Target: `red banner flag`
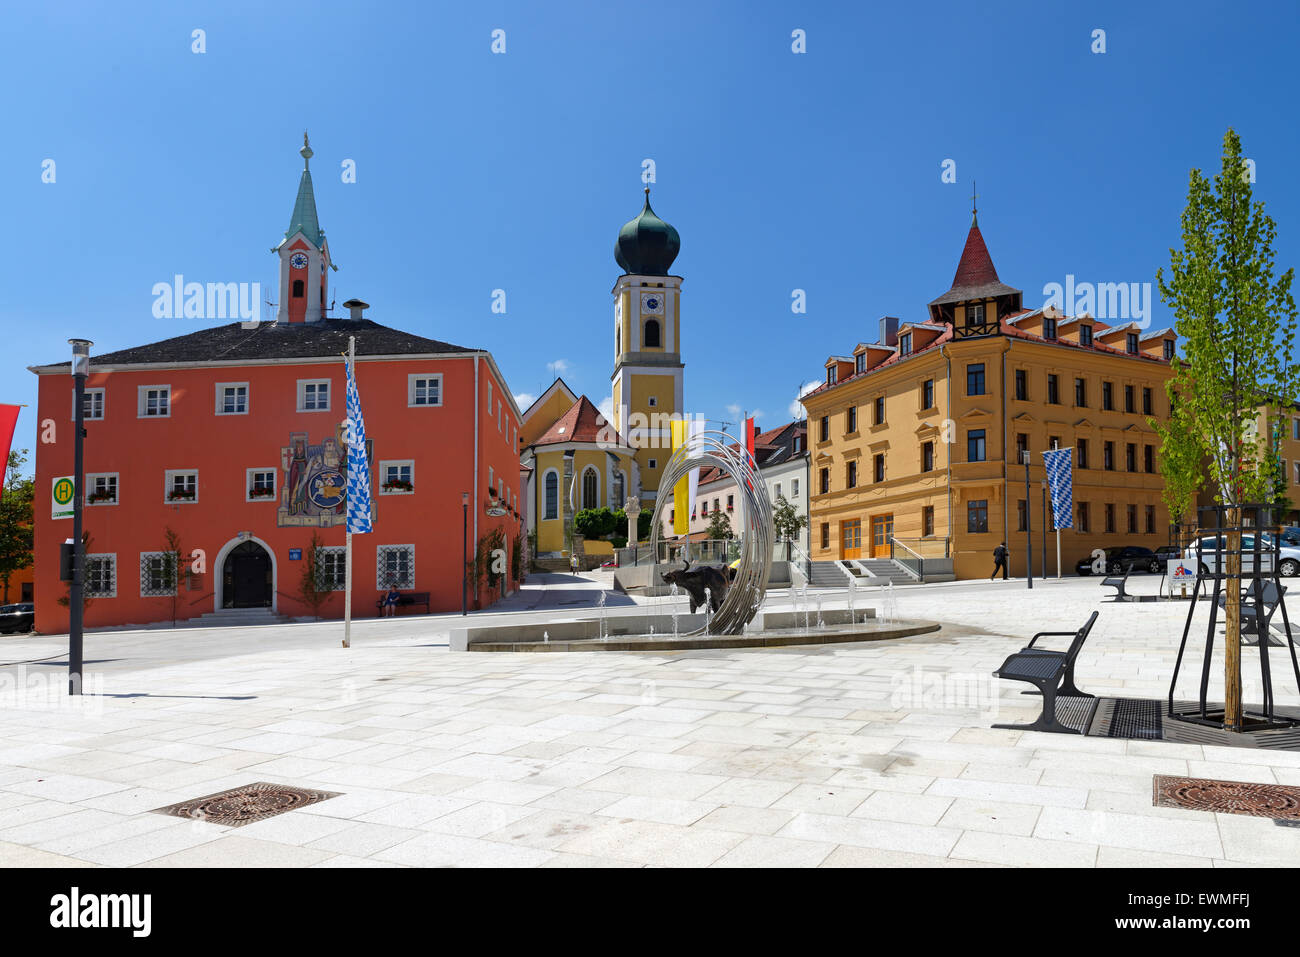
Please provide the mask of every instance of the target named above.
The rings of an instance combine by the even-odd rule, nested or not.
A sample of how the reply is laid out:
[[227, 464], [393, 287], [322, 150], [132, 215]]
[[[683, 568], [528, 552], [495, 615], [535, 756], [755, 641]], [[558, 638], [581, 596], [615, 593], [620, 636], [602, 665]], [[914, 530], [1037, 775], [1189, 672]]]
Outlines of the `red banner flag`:
[[[748, 465], [757, 471], [755, 455], [755, 437], [756, 431], [754, 417], [749, 417], [744, 420], [745, 448], [748, 458]], [[752, 489], [752, 483], [747, 479], [746, 483], [748, 487]]]
[[[0, 404], [0, 438], [3, 442], [5, 452], [3, 462], [6, 472], [9, 454], [11, 450], [13, 435], [21, 406]], [[0, 483], [3, 482], [4, 474], [0, 471]]]

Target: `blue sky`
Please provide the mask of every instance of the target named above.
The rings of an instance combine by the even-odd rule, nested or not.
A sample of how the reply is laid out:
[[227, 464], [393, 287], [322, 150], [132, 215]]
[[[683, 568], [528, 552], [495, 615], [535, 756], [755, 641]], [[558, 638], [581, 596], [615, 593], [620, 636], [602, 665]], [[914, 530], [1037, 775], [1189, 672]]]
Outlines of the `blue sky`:
[[[495, 3], [58, 3], [29, 5], [0, 37], [0, 92], [7, 134], [0, 154], [2, 401], [35, 404], [35, 378], [24, 367], [67, 358], [67, 337], [88, 336], [100, 353], [184, 333], [212, 322], [153, 318], [151, 287], [179, 273], [191, 281], [274, 283], [276, 261], [269, 251], [287, 227], [298, 178], [302, 129], [310, 129], [317, 205], [337, 265], [332, 296], [368, 300], [374, 320], [423, 335], [492, 351], [516, 395], [539, 395], [561, 362], [566, 382], [598, 403], [610, 392], [614, 235], [640, 209], [642, 160], [655, 160], [654, 209], [680, 230], [687, 406], [719, 421], [756, 409], [765, 428], [784, 422], [800, 383], [820, 377], [826, 356], [875, 339], [880, 315], [924, 319], [926, 302], [948, 289], [969, 223], [971, 179], [978, 180], [980, 224], [1001, 277], [1038, 305], [1047, 282], [1151, 282], [1176, 241], [1190, 166], [1216, 170], [1223, 130], [1234, 125], [1257, 166], [1256, 194], [1279, 224], [1278, 259], [1283, 269], [1300, 259], [1300, 129], [1294, 121], [1295, 3], [1238, 5], [1193, 3], [943, 3]], [[35, 448], [36, 417], [32, 407], [21, 416], [14, 446]], [[506, 290], [507, 314], [492, 314], [492, 289]], [[791, 313], [792, 290], [806, 290], [807, 314]], [[490, 52], [492, 30], [505, 29], [506, 53]], [[792, 53], [792, 30], [806, 30], [807, 53]], [[956, 184], [940, 182], [944, 160], [956, 161]], [[1105, 29], [1106, 53], [1091, 53], [1093, 30]], [[340, 181], [345, 159], [356, 161], [356, 183]], [[192, 53], [193, 30], [205, 30], [206, 53]], [[42, 183], [44, 160], [55, 160], [56, 182]], [[1157, 301], [1151, 325], [1168, 325], [1168, 311]]]

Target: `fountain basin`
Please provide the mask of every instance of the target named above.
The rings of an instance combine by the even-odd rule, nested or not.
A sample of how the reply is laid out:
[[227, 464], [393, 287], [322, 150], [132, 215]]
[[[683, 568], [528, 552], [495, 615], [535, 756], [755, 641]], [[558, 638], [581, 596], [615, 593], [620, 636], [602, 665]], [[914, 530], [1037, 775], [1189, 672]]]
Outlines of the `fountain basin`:
[[[641, 614], [606, 616], [606, 639], [598, 637], [599, 617], [571, 618], [542, 624], [469, 626], [451, 629], [451, 651], [537, 651], [677, 651], [710, 648], [758, 648], [886, 640], [937, 631], [940, 625], [927, 621], [876, 622], [873, 608], [859, 611], [851, 624], [847, 609], [829, 609], [822, 612], [824, 627], [818, 629], [814, 617], [809, 628], [804, 627], [804, 613], [786, 610], [759, 612], [745, 635], [685, 635], [704, 626], [704, 614], [678, 614], [678, 628], [683, 637], [673, 638], [671, 614]], [[544, 633], [549, 634], [549, 641], [542, 640]]]

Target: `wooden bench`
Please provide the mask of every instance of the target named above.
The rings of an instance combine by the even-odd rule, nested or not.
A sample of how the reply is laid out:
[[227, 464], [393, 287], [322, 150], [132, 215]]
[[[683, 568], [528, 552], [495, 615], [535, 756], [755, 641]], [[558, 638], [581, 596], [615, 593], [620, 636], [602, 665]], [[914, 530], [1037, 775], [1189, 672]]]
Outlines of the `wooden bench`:
[[[406, 592], [400, 593], [396, 606], [401, 607], [422, 604], [425, 608], [425, 614], [430, 614], [430, 592]], [[385, 605], [385, 600], [382, 596], [376, 603], [380, 615], [382, 616]]]
[[1100, 584], [1104, 587], [1112, 587], [1116, 588], [1116, 594], [1113, 601], [1130, 601], [1137, 600], [1137, 596], [1129, 595], [1126, 591], [1126, 584], [1133, 570], [1133, 565], [1130, 565], [1122, 578], [1114, 576], [1105, 578]]
[[[993, 676], [1000, 678], [1027, 682], [1034, 685], [1043, 698], [1042, 712], [1034, 722], [1029, 724], [993, 724], [994, 728], [1079, 734], [1084, 732], [1064, 725], [1056, 719], [1056, 700], [1057, 696], [1087, 698], [1094, 697], [1078, 689], [1074, 681], [1074, 668], [1077, 657], [1099, 615], [1094, 611], [1077, 632], [1042, 632], [1035, 634], [1028, 645], [1020, 651], [1008, 657]], [[1071, 636], [1072, 640], [1066, 652], [1036, 647], [1039, 638]]]

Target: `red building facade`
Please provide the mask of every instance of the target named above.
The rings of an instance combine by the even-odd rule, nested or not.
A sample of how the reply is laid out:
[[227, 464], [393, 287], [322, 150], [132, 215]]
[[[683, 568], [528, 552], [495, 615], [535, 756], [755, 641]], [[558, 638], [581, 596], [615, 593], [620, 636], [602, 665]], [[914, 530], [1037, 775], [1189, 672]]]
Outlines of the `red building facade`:
[[[351, 318], [328, 318], [326, 268], [329, 264], [305, 168], [292, 223], [280, 247], [283, 293], [294, 299], [296, 272], [315, 274], [320, 282], [298, 285], [311, 305], [290, 302], [276, 322], [233, 323], [91, 358], [86, 397], [84, 523], [89, 536], [85, 623], [97, 627], [187, 619], [232, 608], [264, 608], [284, 616], [312, 615], [302, 580], [315, 535], [324, 597], [321, 617], [342, 617], [345, 510], [345, 368], [342, 356], [355, 339], [357, 381], [370, 449], [373, 532], [353, 535], [353, 615], [376, 615], [375, 601], [392, 583], [403, 592], [429, 592], [431, 611], [459, 610], [465, 561], [490, 542], [502, 550], [490, 560], [501, 577], [491, 590], [484, 575], [476, 599], [481, 606], [517, 587], [514, 559], [522, 529], [518, 452], [519, 411], [491, 353], [401, 332], [361, 316], [365, 304], [351, 301]], [[54, 634], [68, 629], [67, 586], [59, 580], [58, 544], [71, 536], [72, 521], [52, 517], [54, 481], [73, 474], [73, 383], [67, 362], [30, 368], [39, 376], [35, 524], [36, 630]], [[167, 572], [168, 532], [173, 533], [186, 562], [176, 582]], [[306, 245], [309, 263], [294, 265]]]

